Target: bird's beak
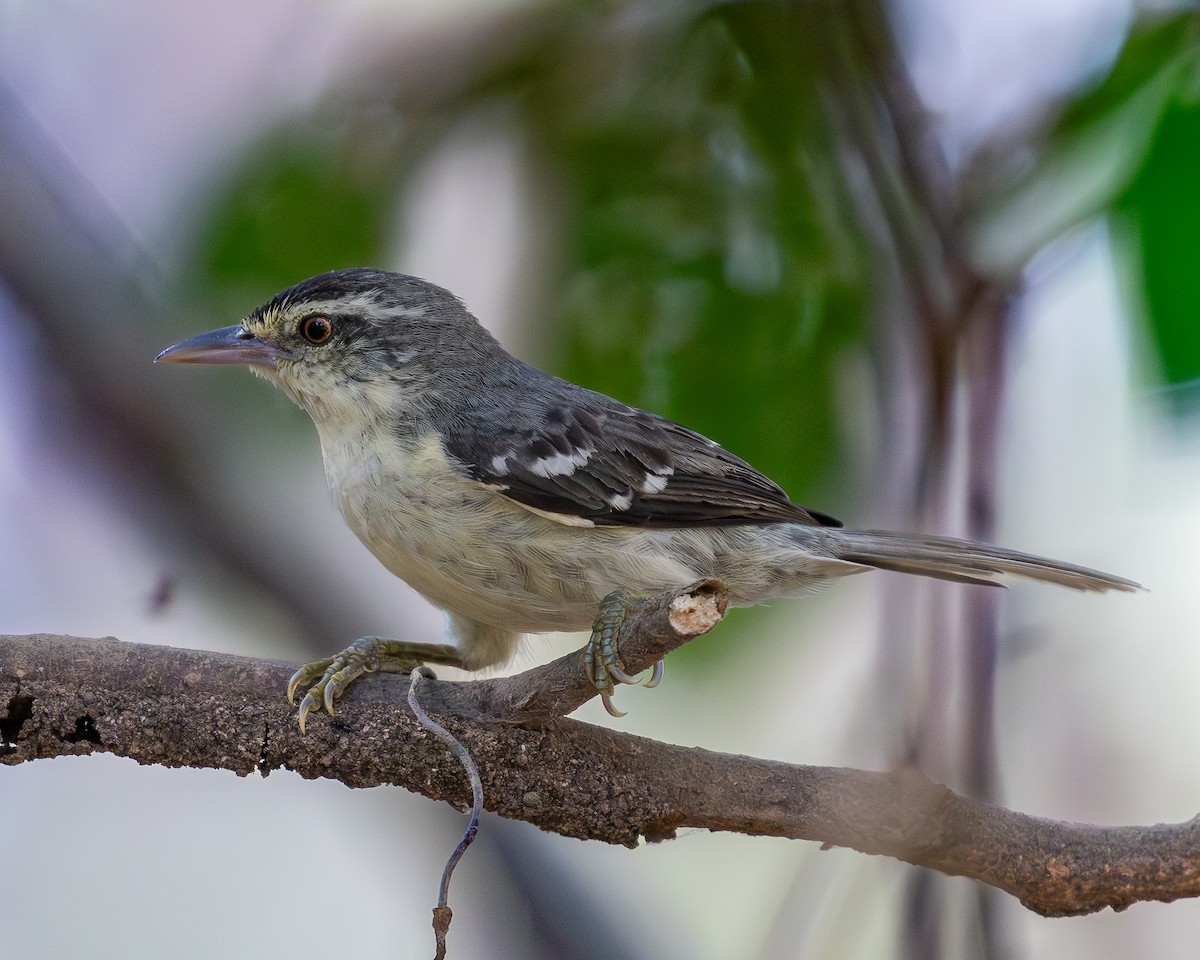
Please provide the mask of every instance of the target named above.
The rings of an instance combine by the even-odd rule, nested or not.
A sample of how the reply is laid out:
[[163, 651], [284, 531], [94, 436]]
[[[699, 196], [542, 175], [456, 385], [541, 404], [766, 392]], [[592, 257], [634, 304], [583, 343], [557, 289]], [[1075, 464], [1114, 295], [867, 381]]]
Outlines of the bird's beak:
[[277, 348], [259, 339], [241, 325], [235, 325], [215, 330], [195, 336], [168, 347], [156, 356], [155, 362], [220, 364], [245, 364], [274, 369], [283, 355]]

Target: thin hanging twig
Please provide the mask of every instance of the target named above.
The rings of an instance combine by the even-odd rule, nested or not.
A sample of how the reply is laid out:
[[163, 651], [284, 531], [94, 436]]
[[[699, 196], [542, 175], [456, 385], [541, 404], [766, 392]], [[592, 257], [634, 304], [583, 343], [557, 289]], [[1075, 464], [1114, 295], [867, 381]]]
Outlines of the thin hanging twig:
[[431, 731], [449, 747], [467, 772], [471, 785], [473, 800], [468, 826], [462, 837], [446, 863], [440, 882], [438, 903], [433, 912], [433, 925], [436, 943], [435, 960], [444, 960], [446, 953], [446, 938], [452, 918], [452, 911], [448, 905], [448, 889], [453, 872], [459, 860], [476, 837], [483, 805], [483, 792], [481, 779], [476, 766], [467, 748], [445, 728], [432, 719], [421, 706], [415, 693], [421, 676], [434, 676], [426, 666], [412, 670], [407, 699], [411, 709], [423, 727]]

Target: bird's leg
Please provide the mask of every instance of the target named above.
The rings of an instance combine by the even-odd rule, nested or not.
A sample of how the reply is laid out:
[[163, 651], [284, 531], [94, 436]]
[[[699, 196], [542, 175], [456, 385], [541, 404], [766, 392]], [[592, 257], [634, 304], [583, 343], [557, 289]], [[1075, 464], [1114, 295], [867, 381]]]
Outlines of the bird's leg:
[[463, 666], [460, 650], [451, 645], [415, 643], [366, 635], [334, 656], [307, 663], [294, 673], [288, 682], [287, 695], [289, 703], [293, 703], [297, 688], [311, 684], [300, 703], [298, 713], [300, 729], [304, 730], [307, 715], [321, 704], [331, 716], [334, 712], [334, 704], [348, 686], [364, 673], [377, 672], [405, 673], [424, 663]]
[[[617, 590], [604, 597], [600, 604], [585, 654], [589, 677], [600, 693], [606, 712], [615, 717], [625, 716], [624, 712], [617, 709], [613, 703], [614, 683], [637, 684], [641, 678], [624, 673], [616, 648], [616, 637], [621, 625], [651, 594]], [[655, 665], [651, 676], [644, 684], [648, 687], [656, 687], [663, 677], [664, 663], [660, 658]]]

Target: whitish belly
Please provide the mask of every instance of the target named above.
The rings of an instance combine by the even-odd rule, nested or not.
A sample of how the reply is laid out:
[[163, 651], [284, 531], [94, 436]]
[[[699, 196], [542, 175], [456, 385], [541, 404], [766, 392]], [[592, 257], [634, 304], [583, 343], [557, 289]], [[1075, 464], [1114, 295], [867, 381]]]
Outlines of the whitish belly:
[[501, 625], [520, 632], [586, 629], [593, 623], [599, 601], [613, 590], [657, 591], [690, 582], [705, 574], [664, 551], [655, 533], [618, 528], [583, 528], [566, 526], [535, 515], [514, 504], [489, 499], [486, 503], [465, 503], [432, 514], [420, 508], [391, 511], [366, 524], [350, 522], [356, 533], [387, 568], [442, 609], [480, 622]]
[[[363, 470], [363, 458], [332, 458], [326, 448], [326, 468], [346, 521], [360, 539], [388, 569], [442, 609], [466, 618], [524, 633], [584, 629], [592, 625], [600, 599], [615, 589], [655, 591], [690, 582], [709, 573], [666, 549], [662, 533], [624, 528], [588, 528], [567, 526], [535, 514], [452, 471], [437, 443], [427, 442], [409, 450], [402, 470]], [[355, 472], [355, 482], [349, 482], [346, 466]]]

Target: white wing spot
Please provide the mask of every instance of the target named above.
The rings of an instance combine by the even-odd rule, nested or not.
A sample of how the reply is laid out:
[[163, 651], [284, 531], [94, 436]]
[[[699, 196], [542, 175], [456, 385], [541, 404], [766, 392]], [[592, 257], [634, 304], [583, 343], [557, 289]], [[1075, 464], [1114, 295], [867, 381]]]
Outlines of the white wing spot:
[[614, 510], [623, 511], [628, 510], [632, 503], [632, 497], [629, 495], [616, 495], [608, 498], [608, 503]]
[[507, 472], [507, 455], [495, 455], [491, 461], [491, 467], [494, 472], [498, 474], [503, 474]]
[[539, 458], [531, 463], [529, 469], [535, 475], [548, 478], [552, 477], [569, 475], [587, 463], [594, 451], [590, 449], [578, 449], [567, 453], [558, 453], [550, 457]]
[[[641, 492], [645, 494], [653, 494], [662, 492], [667, 486], [669, 474], [655, 473], [647, 473], [640, 487]], [[669, 469], [670, 473], [674, 471]]]

